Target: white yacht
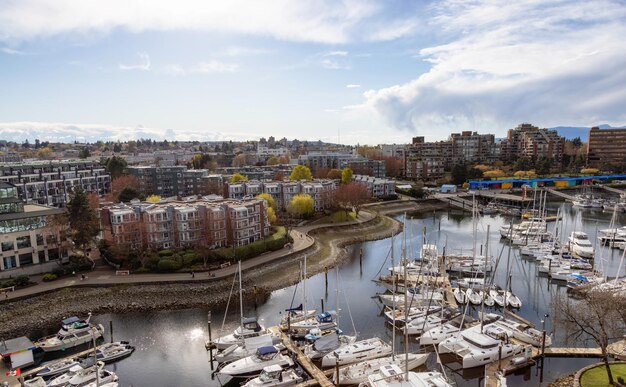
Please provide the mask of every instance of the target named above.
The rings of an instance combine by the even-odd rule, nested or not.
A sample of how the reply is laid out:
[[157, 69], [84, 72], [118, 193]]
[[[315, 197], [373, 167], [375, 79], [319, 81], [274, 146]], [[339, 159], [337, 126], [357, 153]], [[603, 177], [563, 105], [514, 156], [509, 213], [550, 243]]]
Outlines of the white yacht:
[[501, 289], [497, 288], [493, 288], [489, 289], [489, 294], [496, 304], [501, 307], [505, 307], [507, 304], [504, 292]]
[[474, 305], [479, 305], [482, 303], [483, 297], [477, 292], [472, 288], [468, 288], [466, 291], [466, 297], [469, 302]]
[[377, 337], [373, 337], [373, 338], [362, 340], [346, 346], [341, 347], [334, 351], [325, 355], [322, 359], [322, 363], [321, 364], [323, 368], [332, 367], [339, 363], [339, 365], [344, 365], [353, 363], [359, 361], [390, 355], [392, 351], [392, 347], [381, 339]]
[[457, 303], [463, 305], [467, 303], [467, 300], [466, 293], [461, 290], [459, 287], [453, 289], [453, 294], [455, 299]]
[[522, 303], [518, 296], [509, 291], [505, 291], [505, 295], [506, 305], [512, 308], [518, 309], [522, 307]]
[[[339, 385], [355, 385], [367, 381], [368, 376], [372, 374], [372, 370], [376, 370], [386, 366], [395, 365], [401, 369], [409, 368], [408, 370], [414, 369], [424, 364], [428, 358], [430, 354], [426, 353], [417, 354], [413, 353], [408, 353], [408, 363], [406, 360], [407, 355], [403, 354], [399, 354], [368, 360], [350, 365], [339, 370]], [[408, 364], [408, 367], [404, 366]]]
[[442, 324], [449, 319], [439, 314], [429, 314], [431, 315], [422, 316], [414, 319], [404, 326], [403, 329], [404, 332], [409, 335], [420, 335], [424, 332]]
[[245, 339], [243, 345], [235, 344], [223, 350], [218, 351], [214, 356], [214, 360], [219, 364], [232, 362], [255, 354], [258, 348], [270, 346], [274, 345], [277, 349], [281, 350], [285, 348], [281, 341], [275, 345], [274, 341], [274, 337], [270, 335], [262, 335], [260, 336], [252, 337]]
[[304, 354], [312, 360], [319, 360], [327, 354], [343, 346], [346, 346], [352, 344], [356, 341], [356, 336], [341, 335], [339, 331], [334, 331], [325, 335], [324, 335], [313, 343], [304, 347]]
[[405, 373], [395, 365], [382, 366], [379, 371], [369, 375], [367, 381], [359, 384], [359, 387], [431, 387], [435, 386], [440, 387], [452, 387], [443, 374], [434, 371], [426, 372], [411, 372]]
[[[75, 365], [68, 370], [64, 373], [60, 374], [52, 379], [48, 381], [48, 387], [62, 387], [68, 385], [69, 381], [76, 375], [80, 372], [84, 371], [83, 366], [79, 365]], [[104, 363], [99, 363], [98, 366], [100, 368], [104, 366]]]
[[569, 238], [570, 251], [574, 254], [580, 257], [585, 258], [594, 258], [594, 249], [586, 233], [582, 232], [578, 232], [574, 231], [576, 232], [572, 232]]
[[96, 325], [90, 324], [91, 313], [88, 319], [84, 320], [75, 317], [71, 317], [62, 321], [62, 326], [56, 335], [43, 338], [37, 341], [35, 345], [39, 347], [45, 352], [51, 352], [71, 348], [91, 341], [94, 339], [98, 339], [103, 336], [104, 328], [101, 324]]
[[255, 354], [235, 361], [225, 365], [219, 371], [220, 374], [236, 378], [246, 378], [259, 375], [266, 366], [277, 365], [283, 368], [288, 368], [293, 366], [294, 364], [293, 360], [288, 356], [283, 355], [273, 346], [264, 347], [258, 348]]
[[119, 341], [121, 342], [116, 342], [104, 344], [96, 348], [96, 359], [105, 363], [112, 362], [131, 355], [135, 349], [132, 345], [131, 347], [128, 342], [124, 341]]
[[484, 325], [482, 334], [480, 325], [465, 330], [441, 342], [438, 347], [440, 353], [453, 353], [460, 357], [462, 361], [463, 368], [471, 368], [484, 365], [498, 360], [500, 355], [502, 359], [519, 354], [524, 350], [523, 346], [508, 342], [507, 338], [513, 335], [511, 332], [493, 324]]
[[290, 324], [290, 329], [289, 333], [294, 336], [304, 337], [312, 329], [318, 329], [323, 332], [329, 330], [336, 328], [337, 325], [336, 320], [337, 315], [336, 311], [332, 310], [315, 315], [313, 318], [307, 318], [295, 323]]
[[28, 387], [46, 387], [46, 383], [42, 377], [38, 376], [31, 379], [24, 380], [23, 385], [23, 386]]
[[295, 385], [302, 382], [304, 378], [296, 372], [294, 368], [284, 369], [278, 365], [272, 365], [263, 368], [262, 372], [256, 377], [249, 380], [241, 386], [246, 387], [283, 387]]

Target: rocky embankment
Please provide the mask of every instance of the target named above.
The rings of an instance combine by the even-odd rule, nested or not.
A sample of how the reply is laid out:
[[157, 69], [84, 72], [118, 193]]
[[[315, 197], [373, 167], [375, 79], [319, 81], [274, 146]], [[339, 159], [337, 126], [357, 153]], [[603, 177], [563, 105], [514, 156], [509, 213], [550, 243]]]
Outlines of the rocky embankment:
[[[3, 302], [0, 311], [0, 338], [9, 338], [25, 335], [35, 339], [41, 334], [57, 328], [60, 320], [71, 315], [84, 316], [90, 312], [94, 314], [135, 312], [157, 310], [169, 310], [193, 308], [202, 308], [206, 309], [223, 307], [228, 299], [232, 283], [232, 278], [202, 283], [159, 284], [84, 288], [68, 288], [22, 300]], [[357, 226], [325, 228], [314, 232], [316, 243], [313, 251], [306, 251], [309, 258], [307, 266], [308, 275], [313, 275], [333, 267], [349, 257], [344, 247], [355, 243], [386, 238], [400, 231], [401, 224], [390, 218], [383, 216]], [[263, 302], [272, 291], [292, 285], [299, 280], [299, 264], [302, 254], [293, 256], [244, 272], [243, 277], [245, 293], [250, 302], [255, 296], [258, 303]], [[256, 295], [252, 290], [256, 285]]]

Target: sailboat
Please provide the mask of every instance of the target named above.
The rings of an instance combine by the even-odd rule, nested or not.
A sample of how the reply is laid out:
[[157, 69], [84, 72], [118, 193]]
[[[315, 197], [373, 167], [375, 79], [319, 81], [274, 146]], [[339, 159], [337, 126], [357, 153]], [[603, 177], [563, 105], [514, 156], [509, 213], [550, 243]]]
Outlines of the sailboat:
[[443, 374], [435, 371], [425, 372], [404, 372], [396, 365], [382, 366], [378, 371], [368, 376], [367, 381], [359, 384], [359, 387], [427, 387], [431, 386], [444, 387], [452, 387], [453, 385], [449, 383]]
[[[243, 313], [243, 293], [241, 267], [241, 261], [238, 261], [239, 294], [241, 325], [233, 331], [233, 333], [216, 339], [213, 343], [218, 350], [224, 350], [234, 345], [245, 345], [245, 339], [266, 335], [272, 337], [272, 333], [266, 330], [258, 321], [255, 317], [249, 318], [244, 318]], [[280, 338], [275, 338], [274, 341], [278, 342]]]

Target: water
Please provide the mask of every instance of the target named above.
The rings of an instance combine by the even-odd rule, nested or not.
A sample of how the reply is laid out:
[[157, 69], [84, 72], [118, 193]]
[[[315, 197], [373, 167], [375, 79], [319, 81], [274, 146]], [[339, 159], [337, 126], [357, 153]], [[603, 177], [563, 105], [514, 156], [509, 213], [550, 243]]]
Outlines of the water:
[[[220, 386], [229, 380], [210, 379], [209, 358], [204, 348], [204, 342], [207, 337], [207, 310], [186, 310], [97, 316], [93, 319], [108, 327], [109, 320], [113, 321], [115, 340], [130, 340], [138, 349], [132, 356], [108, 367], [118, 373], [122, 386]], [[310, 277], [306, 284], [308, 307], [319, 309], [322, 298], [327, 309], [335, 309], [337, 304], [336, 288], [339, 288], [340, 328], [350, 335], [356, 330], [361, 339], [376, 335], [391, 342], [392, 331], [385, 326], [381, 303], [374, 295], [384, 290], [371, 281], [381, 273], [386, 274], [391, 243], [389, 239], [351, 246], [350, 259], [338, 268], [338, 277], [334, 270], [329, 272], [327, 286], [324, 273]], [[414, 256], [422, 242], [422, 228], [427, 228], [426, 240], [441, 247], [447, 242], [448, 251], [457, 250], [471, 251], [472, 247], [472, 220], [468, 216], [439, 212], [406, 220], [407, 253]], [[518, 250], [512, 249], [511, 259], [512, 290], [523, 300], [523, 306], [518, 313], [540, 327], [545, 315], [552, 315], [550, 303], [553, 296], [566, 290], [565, 286], [549, 283], [547, 278], [536, 276], [536, 263], [519, 258]], [[532, 368], [519, 375], [508, 376], [508, 386], [543, 385], [598, 360], [590, 359], [547, 359], [542, 384], [536, 368]], [[294, 305], [302, 303], [303, 284], [274, 291], [267, 301], [255, 310], [248, 304], [244, 315], [255, 315], [268, 327], [280, 321], [280, 312], [291, 305], [295, 293]], [[501, 252], [504, 241], [500, 239], [499, 228], [509, 220], [500, 216], [486, 216], [478, 222], [478, 249], [485, 244], [487, 225], [491, 225], [490, 254], [496, 258], [501, 254], [501, 262], [496, 275], [496, 283], [505, 286], [507, 247]], [[597, 211], [577, 210], [565, 205], [565, 237], [574, 229], [586, 231], [592, 240], [597, 230], [608, 227], [612, 215]], [[461, 386], [481, 386], [483, 375], [483, 369], [460, 370], [458, 364], [451, 363], [444, 370]], [[219, 332], [224, 312], [213, 310], [213, 337], [230, 332], [238, 325], [238, 310], [232, 310], [227, 317], [225, 329]], [[603, 255], [606, 259], [603, 265], [609, 276], [615, 276], [621, 257], [621, 250], [606, 249]], [[395, 238], [395, 255], [399, 259], [404, 233]], [[562, 334], [555, 334], [553, 346], [567, 345]], [[552, 316], [545, 319], [547, 331], [553, 332]], [[436, 369], [435, 359], [433, 355], [427, 364], [430, 369]], [[403, 337], [396, 337], [397, 348], [403, 348]], [[410, 349], [418, 349], [415, 339], [410, 339]], [[618, 224], [626, 224], [623, 215]], [[358, 259], [362, 248], [363, 258]], [[596, 267], [601, 264], [597, 258]]]

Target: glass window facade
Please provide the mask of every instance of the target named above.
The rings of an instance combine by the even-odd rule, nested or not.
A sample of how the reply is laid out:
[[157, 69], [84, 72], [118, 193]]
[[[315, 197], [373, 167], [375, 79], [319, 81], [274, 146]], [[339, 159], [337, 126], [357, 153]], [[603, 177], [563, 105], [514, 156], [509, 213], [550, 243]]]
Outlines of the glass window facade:
[[3, 253], [5, 251], [9, 251], [14, 250], [14, 242], [12, 241], [8, 242], [2, 242], [1, 244]]
[[4, 268], [7, 269], [14, 268], [17, 266], [15, 256], [9, 256], [7, 257], [3, 257]]
[[30, 236], [23, 236], [16, 238], [17, 246], [18, 249], [23, 248], [31, 247], [31, 240]]
[[20, 265], [21, 266], [29, 265], [33, 263], [33, 257], [32, 253], [27, 253], [19, 255], [19, 259]]
[[0, 221], [0, 234], [38, 229], [46, 226], [45, 217], [31, 217], [33, 218], [16, 219]]

